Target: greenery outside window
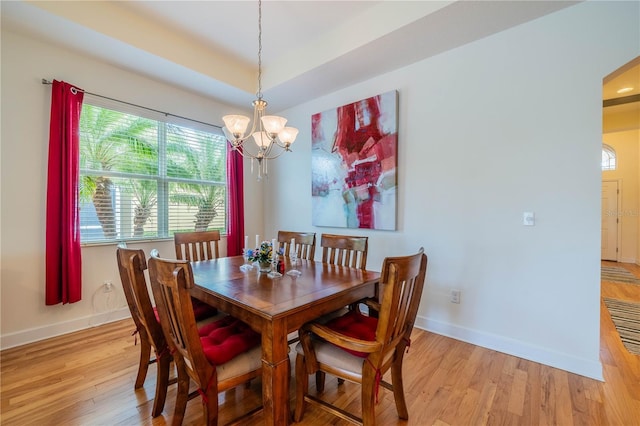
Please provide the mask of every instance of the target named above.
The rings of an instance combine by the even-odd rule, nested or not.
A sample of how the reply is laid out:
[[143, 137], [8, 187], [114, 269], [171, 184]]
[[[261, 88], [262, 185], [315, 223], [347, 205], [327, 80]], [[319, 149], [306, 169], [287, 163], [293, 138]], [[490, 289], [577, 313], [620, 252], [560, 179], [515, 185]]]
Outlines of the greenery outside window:
[[79, 185], [81, 241], [87, 243], [166, 238], [170, 238], [178, 231], [218, 230], [226, 234], [226, 141], [219, 128], [185, 120], [171, 122], [163, 115], [150, 118], [151, 112], [129, 106], [113, 105], [106, 107], [85, 98], [80, 121], [80, 181]]

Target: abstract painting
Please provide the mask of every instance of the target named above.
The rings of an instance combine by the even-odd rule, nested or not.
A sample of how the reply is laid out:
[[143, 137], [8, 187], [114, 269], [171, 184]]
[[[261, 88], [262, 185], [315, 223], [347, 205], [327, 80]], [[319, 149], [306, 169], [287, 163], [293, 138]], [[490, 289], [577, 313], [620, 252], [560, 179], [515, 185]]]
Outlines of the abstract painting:
[[398, 91], [391, 91], [312, 115], [312, 222], [314, 226], [391, 230], [396, 230], [397, 180], [396, 176], [397, 162]]

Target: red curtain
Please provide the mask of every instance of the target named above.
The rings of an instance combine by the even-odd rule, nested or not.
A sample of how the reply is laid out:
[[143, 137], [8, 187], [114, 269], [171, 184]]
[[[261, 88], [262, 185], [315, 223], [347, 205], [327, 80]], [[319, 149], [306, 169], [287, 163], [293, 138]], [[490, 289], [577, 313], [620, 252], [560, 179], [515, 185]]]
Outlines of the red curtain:
[[47, 192], [46, 231], [46, 305], [73, 303], [81, 300], [81, 257], [78, 194], [79, 162], [79, 124], [84, 92], [67, 83], [54, 80], [52, 87]]
[[242, 254], [244, 242], [243, 236], [244, 234], [244, 213], [243, 190], [243, 157], [238, 151], [228, 147], [227, 152], [227, 180], [228, 202], [228, 215], [227, 256], [233, 256]]

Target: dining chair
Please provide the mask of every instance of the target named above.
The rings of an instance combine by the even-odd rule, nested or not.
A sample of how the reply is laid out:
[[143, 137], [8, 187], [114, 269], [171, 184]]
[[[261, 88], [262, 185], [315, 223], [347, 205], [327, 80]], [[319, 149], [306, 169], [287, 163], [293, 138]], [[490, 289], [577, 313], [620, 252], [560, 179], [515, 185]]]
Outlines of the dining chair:
[[220, 234], [218, 230], [206, 231], [184, 232], [174, 234], [174, 242], [176, 254], [176, 258], [180, 260], [198, 261], [214, 259], [219, 257], [219, 248]]
[[[291, 241], [294, 240], [297, 247], [297, 259], [308, 260], [314, 260], [315, 255], [316, 233], [307, 232], [279, 231], [278, 234], [277, 239], [284, 251], [283, 255], [289, 257], [292, 249], [296, 248], [291, 246]], [[290, 345], [298, 341], [298, 335], [297, 331], [292, 331], [288, 336], [288, 341]]]
[[297, 255], [299, 259], [310, 260], [314, 260], [316, 240], [316, 234], [311, 232], [303, 232], [279, 231], [277, 239], [284, 251], [284, 256], [289, 256], [291, 248], [291, 244], [292, 238], [295, 242], [298, 247]]
[[[134, 385], [135, 389], [141, 388], [145, 381], [149, 365], [153, 363], [157, 364], [157, 375], [156, 388], [152, 412], [153, 417], [160, 415], [164, 407], [168, 385], [177, 381], [169, 379], [172, 357], [169, 351], [167, 343], [153, 308], [148, 291], [144, 272], [147, 268], [144, 251], [135, 249], [129, 249], [125, 247], [117, 247], [117, 261], [124, 292], [132, 318], [136, 327], [136, 332], [140, 338], [140, 357], [138, 371]], [[155, 353], [155, 359], [150, 359], [152, 347]]]
[[[163, 411], [168, 386], [176, 382], [176, 379], [169, 379], [172, 358], [160, 324], [157, 311], [153, 306], [144, 272], [147, 268], [147, 264], [144, 251], [139, 249], [128, 249], [125, 243], [120, 243], [116, 251], [117, 263], [125, 297], [136, 328], [135, 334], [140, 337], [140, 356], [137, 376], [134, 385], [134, 389], [140, 388], [144, 385], [149, 365], [157, 364], [157, 372], [156, 389], [152, 411], [152, 416], [157, 417]], [[216, 319], [217, 310], [193, 297], [192, 302], [195, 320], [200, 327]], [[151, 359], [151, 348], [155, 353], [155, 358]]]
[[368, 245], [368, 237], [330, 234], [321, 234], [322, 262], [324, 263], [350, 267], [365, 270], [366, 268]]
[[[350, 267], [365, 270], [366, 266], [368, 249], [368, 237], [331, 234], [321, 234], [322, 259], [322, 263]], [[330, 313], [320, 318], [318, 321], [325, 322], [337, 316], [346, 314], [346, 307], [338, 311]], [[318, 371], [316, 375], [316, 388], [320, 391], [324, 389], [325, 376], [323, 372]], [[352, 310], [357, 308], [356, 304], [352, 304], [347, 308]], [[342, 384], [344, 380], [339, 378], [337, 383]]]
[[[180, 425], [183, 420], [189, 395], [190, 381], [194, 381], [202, 398], [207, 425], [216, 425], [218, 420], [218, 393], [245, 383], [261, 375], [261, 335], [253, 330], [245, 323], [231, 316], [227, 316], [198, 329], [195, 323], [192, 305], [190, 301], [190, 289], [195, 286], [191, 264], [188, 260], [172, 260], [159, 258], [156, 250], [152, 252], [149, 261], [149, 270], [151, 285], [164, 334], [174, 358], [178, 374], [178, 390], [172, 425]], [[263, 408], [259, 407], [243, 414], [241, 419], [251, 416]]]
[[[364, 315], [359, 310], [351, 311], [326, 323], [312, 322], [306, 324], [299, 330], [300, 340], [296, 348], [296, 404], [294, 417], [297, 422], [302, 420], [306, 404], [309, 403], [348, 421], [369, 426], [376, 425], [375, 410], [380, 385], [393, 391], [398, 417], [407, 421], [408, 413], [403, 389], [402, 366], [404, 354], [410, 343], [410, 338], [421, 297], [427, 269], [427, 258], [422, 247], [417, 254], [401, 257], [388, 257], [384, 259], [380, 281], [382, 291], [380, 303], [373, 299], [364, 300], [371, 310], [378, 310], [378, 317]], [[308, 376], [319, 371], [328, 373], [343, 379], [361, 384], [361, 418], [340, 407], [334, 406], [320, 397], [321, 393], [316, 396], [308, 394]], [[382, 380], [383, 375], [391, 369], [391, 383]]]

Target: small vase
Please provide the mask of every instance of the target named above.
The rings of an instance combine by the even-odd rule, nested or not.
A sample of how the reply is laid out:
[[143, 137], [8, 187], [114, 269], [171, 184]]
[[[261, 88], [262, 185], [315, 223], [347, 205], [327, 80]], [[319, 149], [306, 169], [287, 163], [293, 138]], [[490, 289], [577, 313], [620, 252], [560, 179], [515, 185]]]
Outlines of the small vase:
[[260, 262], [259, 263], [259, 272], [263, 272], [267, 273], [270, 272], [271, 268], [271, 262], [269, 261], [262, 261]]

